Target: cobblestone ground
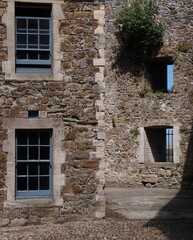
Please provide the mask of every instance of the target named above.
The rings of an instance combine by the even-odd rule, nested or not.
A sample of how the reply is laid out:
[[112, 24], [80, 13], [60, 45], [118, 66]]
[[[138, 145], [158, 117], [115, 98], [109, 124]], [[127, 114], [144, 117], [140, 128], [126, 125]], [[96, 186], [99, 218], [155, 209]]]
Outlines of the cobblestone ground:
[[193, 240], [193, 221], [184, 220], [149, 220], [151, 221], [143, 220], [138, 220], [132, 221], [126, 220], [118, 221], [109, 219], [109, 220], [77, 222], [67, 222], [63, 224], [49, 224], [45, 225], [33, 226], [2, 228], [0, 230], [0, 240], [24, 240], [28, 239], [33, 240], [77, 240], [87, 239], [94, 240], [152, 240]]

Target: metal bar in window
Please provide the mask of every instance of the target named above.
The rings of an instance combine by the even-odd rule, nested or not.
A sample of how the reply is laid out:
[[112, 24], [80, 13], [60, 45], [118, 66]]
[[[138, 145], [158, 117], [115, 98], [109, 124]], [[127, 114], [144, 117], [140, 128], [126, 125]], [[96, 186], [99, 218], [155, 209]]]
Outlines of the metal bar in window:
[[166, 161], [169, 162], [173, 162], [173, 129], [171, 128], [167, 128], [166, 131]]

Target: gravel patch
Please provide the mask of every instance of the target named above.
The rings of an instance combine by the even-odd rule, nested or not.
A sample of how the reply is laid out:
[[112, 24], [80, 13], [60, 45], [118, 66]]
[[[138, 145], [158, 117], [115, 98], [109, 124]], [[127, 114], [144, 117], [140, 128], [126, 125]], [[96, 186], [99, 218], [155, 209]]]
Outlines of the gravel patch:
[[88, 240], [86, 239], [93, 240], [155, 240], [193, 240], [193, 221], [183, 220], [143, 220], [123, 221], [119, 221], [108, 219], [109, 220], [93, 221], [86, 221], [68, 222], [61, 224], [49, 224], [45, 225], [31, 226], [3, 228], [0, 229], [0, 240], [52, 240]]

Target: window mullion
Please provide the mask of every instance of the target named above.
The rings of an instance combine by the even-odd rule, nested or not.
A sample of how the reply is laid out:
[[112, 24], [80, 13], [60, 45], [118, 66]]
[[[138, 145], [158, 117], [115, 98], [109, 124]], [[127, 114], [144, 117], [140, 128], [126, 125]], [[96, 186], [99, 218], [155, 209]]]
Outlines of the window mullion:
[[27, 49], [26, 55], [27, 61], [29, 58], [29, 51], [28, 53], [29, 45], [29, 26], [28, 28], [29, 21], [27, 17], [26, 20], [26, 41], [27, 47], [26, 45]]
[[18, 188], [18, 168], [17, 170], [18, 162], [18, 137], [16, 133], [16, 157], [15, 155], [16, 159], [16, 175], [15, 180], [16, 178], [16, 185], [15, 183], [16, 187], [15, 194]]
[[38, 54], [38, 60], [40, 60], [40, 51], [39, 53], [40, 49], [40, 19], [37, 20], [38, 28], [38, 34], [37, 32], [38, 36], [38, 51], [39, 49]]
[[38, 179], [38, 190], [40, 190], [40, 149], [41, 151], [40, 146], [40, 133], [39, 131], [38, 138], [38, 177], [37, 175]]
[[27, 191], [29, 191], [29, 131], [27, 131], [27, 147], [26, 145], [27, 149], [27, 157], [26, 161], [27, 169], [27, 177], [26, 175], [27, 181]]
[[49, 185], [50, 191], [52, 188], [52, 154], [51, 139], [51, 134], [50, 132], [49, 139]]

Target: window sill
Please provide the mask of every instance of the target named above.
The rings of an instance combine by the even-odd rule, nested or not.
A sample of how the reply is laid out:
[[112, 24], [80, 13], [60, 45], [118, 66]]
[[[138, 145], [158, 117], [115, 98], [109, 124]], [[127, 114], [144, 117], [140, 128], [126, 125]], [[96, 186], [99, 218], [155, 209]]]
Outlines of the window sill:
[[63, 204], [63, 200], [61, 199], [56, 201], [52, 198], [47, 198], [45, 199], [22, 199], [11, 201], [7, 202], [9, 201], [4, 202], [4, 207], [7, 208], [15, 208], [32, 207], [45, 207], [62, 206]]
[[179, 163], [162, 162], [155, 162], [149, 163], [151, 162], [147, 162], [143, 164], [145, 164], [145, 166], [150, 167], [159, 168], [163, 167], [161, 168], [173, 169], [179, 166]]
[[11, 74], [7, 73], [5, 76], [5, 80], [9, 81], [9, 80], [13, 81], [14, 80], [23, 81], [21, 80], [26, 81], [32, 81], [37, 80], [35, 81], [50, 80], [56, 80], [60, 81], [63, 80], [64, 75], [58, 72], [59, 73], [45, 74], [46, 73], [42, 74], [38, 73], [29, 74], [25, 73], [27, 74], [22, 73], [24, 74], [19, 74], [15, 73]]

